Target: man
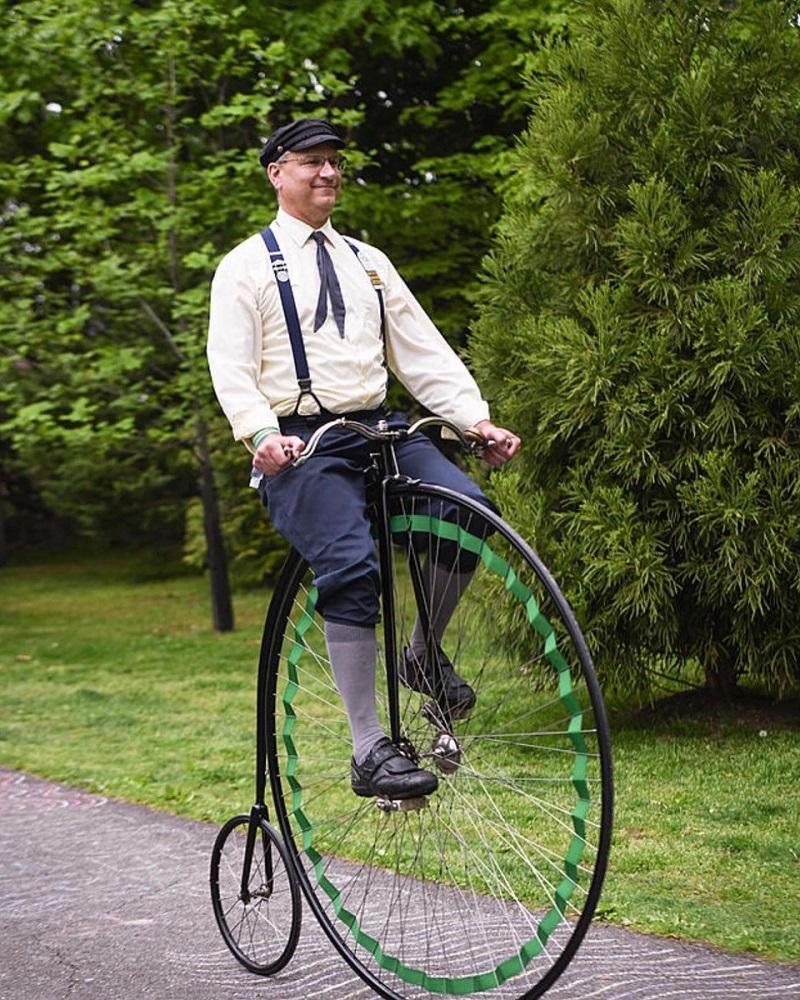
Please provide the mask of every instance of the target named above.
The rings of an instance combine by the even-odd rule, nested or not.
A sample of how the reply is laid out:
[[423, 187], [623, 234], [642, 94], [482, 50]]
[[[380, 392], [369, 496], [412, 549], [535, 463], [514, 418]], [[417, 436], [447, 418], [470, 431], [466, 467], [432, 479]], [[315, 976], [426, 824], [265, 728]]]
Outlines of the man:
[[[500, 466], [515, 454], [521, 442], [514, 434], [493, 424], [473, 378], [418, 304], [386, 256], [375, 248], [338, 234], [329, 221], [342, 184], [341, 133], [324, 120], [304, 119], [280, 127], [267, 141], [259, 158], [277, 195], [279, 210], [272, 226], [235, 247], [221, 262], [212, 282], [208, 358], [215, 391], [237, 438], [247, 444], [260, 477], [259, 490], [277, 528], [313, 567], [332, 670], [345, 705], [353, 738], [352, 785], [357, 795], [406, 799], [431, 793], [437, 786], [437, 776], [414, 765], [384, 733], [375, 711], [375, 624], [380, 616], [378, 567], [366, 512], [364, 475], [365, 441], [345, 431], [300, 469], [292, 465], [316, 426], [344, 413], [369, 423], [385, 417], [386, 362], [404, 384], [430, 410], [480, 434], [488, 444], [484, 457], [491, 465]], [[437, 698], [452, 716], [467, 714], [475, 701], [474, 691], [455, 672], [440, 647], [432, 664], [419, 626], [400, 664], [401, 681], [415, 690], [431, 690], [435, 675]], [[486, 506], [492, 506], [476, 485], [420, 434], [398, 446], [400, 473], [463, 492]], [[428, 587], [445, 611], [436, 618], [439, 639], [470, 574], [438, 574], [431, 566]]]

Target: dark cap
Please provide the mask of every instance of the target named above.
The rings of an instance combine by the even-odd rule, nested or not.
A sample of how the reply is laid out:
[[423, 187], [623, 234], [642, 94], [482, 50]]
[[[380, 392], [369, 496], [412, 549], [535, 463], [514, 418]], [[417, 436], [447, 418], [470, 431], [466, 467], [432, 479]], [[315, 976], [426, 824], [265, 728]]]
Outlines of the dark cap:
[[338, 128], [325, 121], [316, 119], [299, 119], [277, 129], [266, 142], [259, 158], [264, 167], [280, 158], [286, 152], [306, 149], [313, 146], [329, 143], [341, 146], [345, 146], [345, 139]]

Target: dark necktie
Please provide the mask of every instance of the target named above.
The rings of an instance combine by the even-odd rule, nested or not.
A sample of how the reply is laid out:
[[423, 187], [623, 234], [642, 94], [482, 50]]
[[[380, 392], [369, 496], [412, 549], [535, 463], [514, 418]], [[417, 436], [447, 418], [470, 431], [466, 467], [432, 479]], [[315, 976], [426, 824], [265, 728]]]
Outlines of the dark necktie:
[[320, 289], [315, 316], [314, 331], [318, 330], [325, 320], [327, 313], [327, 300], [330, 298], [333, 315], [341, 337], [344, 337], [345, 307], [339, 282], [332, 261], [325, 245], [325, 238], [322, 232], [316, 231], [311, 234], [317, 245], [316, 259], [320, 278]]

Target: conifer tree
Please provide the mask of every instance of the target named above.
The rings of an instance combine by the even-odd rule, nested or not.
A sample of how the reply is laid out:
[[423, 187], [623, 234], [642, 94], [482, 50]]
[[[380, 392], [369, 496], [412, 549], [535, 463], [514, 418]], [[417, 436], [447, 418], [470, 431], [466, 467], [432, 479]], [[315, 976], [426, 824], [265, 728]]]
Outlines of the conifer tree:
[[520, 143], [494, 250], [486, 261], [479, 320], [470, 339], [473, 363], [499, 417], [525, 438], [516, 473], [496, 478], [494, 492], [566, 586], [607, 684], [646, 691], [657, 672], [701, 669], [710, 687], [729, 690], [743, 676], [782, 692], [800, 680], [800, 30], [796, 5], [776, 0], [670, 0], [603, 0], [586, 5], [570, 25], [570, 39], [541, 53], [528, 81], [532, 115]]

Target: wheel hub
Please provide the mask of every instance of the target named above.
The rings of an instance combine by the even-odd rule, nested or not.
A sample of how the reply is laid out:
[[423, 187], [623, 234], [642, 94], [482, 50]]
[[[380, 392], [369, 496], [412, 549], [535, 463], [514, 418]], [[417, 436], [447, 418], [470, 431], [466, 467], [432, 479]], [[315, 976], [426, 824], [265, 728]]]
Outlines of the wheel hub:
[[461, 748], [455, 736], [451, 732], [441, 731], [433, 742], [432, 752], [434, 764], [445, 774], [452, 774], [457, 770], [461, 762]]

